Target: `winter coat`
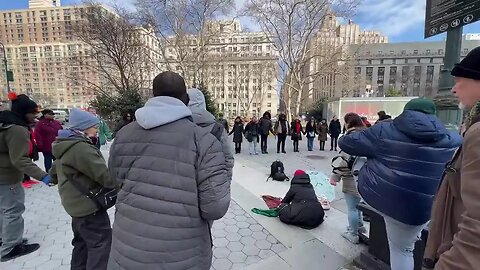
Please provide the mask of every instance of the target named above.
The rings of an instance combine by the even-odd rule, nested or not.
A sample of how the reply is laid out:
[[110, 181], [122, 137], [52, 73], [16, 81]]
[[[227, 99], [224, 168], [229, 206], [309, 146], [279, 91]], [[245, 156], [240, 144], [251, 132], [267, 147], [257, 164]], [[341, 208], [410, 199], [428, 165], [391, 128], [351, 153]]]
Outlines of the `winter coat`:
[[35, 141], [39, 151], [45, 153], [52, 153], [52, 144], [58, 136], [58, 131], [63, 129], [61, 125], [58, 121], [52, 119], [42, 118], [36, 123], [34, 131]]
[[115, 184], [110, 177], [109, 172], [104, 159], [101, 153], [89, 139], [79, 133], [69, 130], [61, 130], [59, 135], [53, 146], [53, 154], [56, 159], [52, 165], [50, 172], [52, 183], [58, 184], [58, 189], [63, 207], [68, 214], [73, 217], [84, 217], [92, 214], [99, 210], [94, 202], [78, 190], [67, 178], [72, 178], [80, 186], [95, 193], [99, 191], [102, 187], [114, 188]]
[[480, 181], [480, 121], [467, 128], [462, 147], [457, 152], [445, 171], [441, 185], [436, 195], [432, 210], [431, 221], [429, 225], [429, 236], [425, 250], [424, 257], [432, 263], [438, 260], [434, 269], [439, 270], [462, 269], [478, 269], [480, 262], [480, 246]]
[[307, 229], [312, 229], [318, 227], [323, 221], [324, 215], [324, 211], [320, 202], [319, 202], [314, 189], [310, 182], [310, 177], [306, 174], [296, 176], [292, 179], [291, 186], [289, 190], [283, 199], [281, 204], [288, 204], [282, 208], [279, 213], [279, 217], [281, 221], [287, 224], [298, 226]]
[[247, 141], [251, 142], [255, 140], [259, 141], [259, 135], [261, 132], [258, 123], [250, 122], [246, 125], [246, 126], [244, 130], [245, 138], [246, 136]]
[[229, 135], [233, 134], [233, 142], [236, 143], [242, 143], [243, 141], [244, 125], [241, 121], [240, 123], [235, 123]]
[[342, 128], [339, 120], [337, 119], [338, 120], [333, 120], [330, 122], [329, 129], [329, 133], [331, 137], [338, 137], [342, 131]]
[[309, 122], [307, 122], [305, 129], [305, 134], [307, 138], [315, 138], [316, 132], [316, 126], [315, 122], [313, 125]]
[[328, 130], [328, 126], [325, 124], [320, 124], [317, 126], [317, 130], [319, 141], [327, 141]]
[[262, 117], [259, 122], [260, 134], [263, 135], [269, 135], [270, 131], [273, 135], [273, 128], [272, 121], [268, 118]]
[[286, 120], [278, 120], [275, 124], [274, 130], [276, 134], [285, 135], [285, 137], [288, 133], [289, 135], [288, 124]]
[[339, 139], [339, 147], [345, 152], [351, 155], [368, 157], [367, 163], [360, 169], [358, 184], [359, 191], [363, 199], [370, 205], [384, 214], [402, 223], [415, 226], [424, 224], [429, 220], [434, 195], [439, 184], [445, 166], [462, 140], [458, 134], [447, 131], [441, 122], [436, 116], [409, 110], [405, 111], [393, 121], [380, 123], [362, 131], [343, 136]]
[[298, 122], [300, 125], [300, 132], [297, 132], [296, 125], [297, 122], [296, 121], [292, 121], [291, 123], [290, 130], [291, 134], [291, 138], [293, 141], [298, 140], [302, 140], [302, 137], [303, 129], [299, 120]]
[[31, 176], [38, 180], [42, 179], [48, 174], [40, 169], [32, 160], [29, 155], [30, 142], [31, 136], [27, 122], [20, 116], [10, 111], [2, 111], [0, 114], [0, 185], [13, 185], [19, 183], [23, 180], [24, 174]]
[[208, 270], [212, 262], [212, 247], [210, 227], [212, 221], [222, 218], [228, 210], [230, 199], [230, 181], [227, 175], [226, 163], [221, 144], [211, 133], [193, 123], [191, 111], [179, 100], [171, 97], [162, 96], [149, 99], [143, 108], [136, 111], [136, 121], [121, 129], [110, 149], [109, 167], [112, 178], [121, 184], [116, 206], [115, 220], [113, 227], [112, 244], [108, 270], [130, 269], [155, 270], [159, 269], [170, 270], [184, 269], [199, 270]]
[[[203, 128], [208, 132], [212, 132], [212, 130], [217, 123], [215, 117], [211, 113], [206, 110], [206, 105], [205, 98], [203, 94], [200, 90], [196, 89], [190, 89], [188, 92], [190, 100], [188, 106], [192, 113], [193, 122], [199, 126]], [[234, 157], [232, 152], [230, 143], [228, 140], [228, 135], [226, 131], [221, 127], [221, 138], [220, 142], [222, 146], [226, 162], [227, 172], [228, 176], [231, 181], [234, 164]]]
[[124, 118], [119, 121], [115, 127], [114, 131], [111, 137], [114, 138], [115, 138], [116, 134], [119, 131], [125, 126], [132, 122], [133, 121], [128, 121], [128, 120]]
[[100, 121], [98, 129], [98, 143], [101, 145], [105, 145], [107, 142], [108, 141], [112, 139], [112, 134], [108, 126], [104, 120], [102, 119], [100, 119]]
[[220, 123], [225, 129], [228, 134], [229, 132], [229, 125], [227, 120], [222, 118], [223, 119], [218, 119], [218, 123]]

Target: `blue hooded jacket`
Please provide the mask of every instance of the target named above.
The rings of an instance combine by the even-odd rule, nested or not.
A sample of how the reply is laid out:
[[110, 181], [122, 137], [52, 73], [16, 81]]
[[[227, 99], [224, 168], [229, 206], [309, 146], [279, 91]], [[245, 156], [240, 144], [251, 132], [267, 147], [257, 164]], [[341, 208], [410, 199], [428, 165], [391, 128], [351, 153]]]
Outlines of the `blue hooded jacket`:
[[366, 202], [380, 212], [400, 222], [411, 225], [421, 225], [427, 222], [430, 218], [432, 204], [446, 164], [452, 157], [457, 147], [461, 146], [462, 140], [460, 135], [447, 130], [436, 116], [425, 114], [421, 112], [407, 110], [392, 121], [379, 123], [368, 129], [343, 136], [339, 141], [341, 150], [351, 155], [367, 157], [367, 162], [359, 172], [358, 188], [361, 195]]

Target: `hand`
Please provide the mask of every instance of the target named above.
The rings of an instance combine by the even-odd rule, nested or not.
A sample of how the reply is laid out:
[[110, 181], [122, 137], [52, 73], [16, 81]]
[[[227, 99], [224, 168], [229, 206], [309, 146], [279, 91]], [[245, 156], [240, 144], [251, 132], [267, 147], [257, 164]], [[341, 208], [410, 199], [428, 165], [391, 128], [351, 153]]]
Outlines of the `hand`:
[[337, 183], [334, 179], [330, 179], [330, 183], [332, 186], [336, 186], [337, 184]]
[[47, 175], [41, 179], [41, 183], [42, 182], [47, 185], [49, 185], [50, 181], [51, 183], [51, 179], [50, 175]]

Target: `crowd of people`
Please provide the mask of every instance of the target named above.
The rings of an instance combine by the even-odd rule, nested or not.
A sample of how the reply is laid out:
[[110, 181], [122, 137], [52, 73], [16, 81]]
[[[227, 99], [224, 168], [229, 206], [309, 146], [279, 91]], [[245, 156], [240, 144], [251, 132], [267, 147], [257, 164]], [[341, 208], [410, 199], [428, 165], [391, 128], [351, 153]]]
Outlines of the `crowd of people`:
[[[153, 81], [153, 97], [134, 113], [125, 114], [111, 135], [106, 129], [106, 123], [92, 111], [71, 110], [68, 128], [55, 121], [52, 110], [43, 110], [40, 120], [36, 121], [37, 104], [25, 95], [10, 94], [11, 110], [0, 112], [0, 256], [3, 263], [38, 250], [40, 246], [23, 238], [24, 225], [25, 195], [21, 182], [26, 174], [48, 185], [56, 185], [65, 211], [72, 217], [73, 247], [70, 269], [210, 269], [212, 261], [211, 223], [223, 217], [228, 210], [234, 158], [228, 136], [233, 135], [235, 153], [240, 153], [244, 137], [249, 143], [251, 155], [258, 155], [258, 143], [263, 154], [267, 154], [269, 134], [277, 136], [277, 153], [285, 153], [285, 140], [290, 135], [295, 153], [299, 151], [299, 141], [306, 136], [308, 151], [313, 151], [315, 138], [319, 139], [319, 147], [323, 152], [327, 136], [331, 137], [331, 152], [340, 149], [342, 170], [334, 170], [329, 182], [333, 185], [342, 182], [342, 190], [348, 207], [348, 226], [343, 236], [352, 243], [359, 244], [359, 235], [366, 232], [358, 206], [363, 201], [383, 216], [389, 245], [391, 270], [413, 269], [413, 249], [421, 230], [428, 229], [429, 233], [423, 268], [440, 270], [455, 269], [475, 269], [479, 265], [480, 217], [479, 202], [480, 152], [477, 147], [480, 139], [480, 46], [468, 54], [452, 71], [456, 83], [453, 90], [464, 109], [471, 109], [461, 133], [449, 132], [437, 117], [434, 101], [424, 98], [414, 98], [406, 104], [403, 113], [393, 119], [384, 112], [379, 112], [379, 120], [373, 125], [356, 113], [348, 113], [343, 118], [345, 125], [343, 129], [338, 118], [334, 117], [327, 126], [327, 120], [308, 119], [304, 127], [299, 117], [288, 123], [286, 115], [281, 114], [274, 124], [268, 111], [259, 119], [254, 117], [245, 125], [241, 117], [236, 118], [231, 131], [227, 121], [222, 117], [218, 120], [206, 110], [205, 98], [199, 89], [186, 89], [184, 78], [173, 72], [162, 72]], [[279, 216], [283, 222], [309, 229], [317, 227], [323, 222], [324, 214], [308, 175], [303, 170], [296, 170], [289, 191], [281, 203], [283, 214]], [[44, 156], [46, 170], [40, 169], [32, 159], [32, 140]], [[112, 136], [116, 137], [111, 146], [108, 167], [100, 149]], [[113, 229], [106, 210], [115, 205], [116, 209]]]

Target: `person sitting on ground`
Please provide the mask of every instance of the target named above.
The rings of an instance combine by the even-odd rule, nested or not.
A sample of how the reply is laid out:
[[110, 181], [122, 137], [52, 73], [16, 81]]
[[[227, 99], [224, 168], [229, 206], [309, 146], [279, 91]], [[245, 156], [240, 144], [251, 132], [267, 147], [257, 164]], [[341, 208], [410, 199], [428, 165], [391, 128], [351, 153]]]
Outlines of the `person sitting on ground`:
[[294, 174], [289, 191], [287, 193], [283, 199], [282, 203], [279, 207], [279, 219], [286, 224], [298, 226], [305, 229], [312, 229], [317, 227], [324, 222], [324, 210], [315, 193], [314, 188], [310, 182], [310, 178], [307, 173], [301, 170], [297, 170]]
[[[348, 224], [347, 231], [341, 235], [349, 241], [355, 244], [358, 244], [360, 239], [359, 234], [367, 232], [363, 224], [361, 212], [357, 208], [361, 200], [360, 194], [358, 192], [356, 182], [353, 176], [350, 162], [353, 157], [341, 150], [341, 158], [339, 163], [333, 161], [331, 165], [335, 168], [341, 168], [344, 170], [334, 170], [330, 178], [330, 183], [336, 187], [338, 181], [343, 181], [342, 191], [348, 208]], [[345, 125], [347, 129], [346, 135], [363, 130], [366, 128], [362, 120], [358, 114], [354, 113], [349, 113], [344, 116]]]
[[24, 226], [24, 220], [22, 216], [25, 210], [25, 193], [21, 183], [24, 177], [24, 173], [42, 181], [47, 184], [50, 182], [50, 177], [47, 172], [43, 171], [34, 163], [29, 155], [29, 151], [31, 135], [29, 131], [29, 124], [34, 123], [35, 115], [37, 112], [37, 104], [25, 95], [17, 95], [11, 91], [8, 96], [11, 101], [11, 111], [8, 110], [0, 112], [0, 227], [1, 261], [4, 262], [29, 254], [39, 249], [40, 244], [28, 244], [23, 240]]
[[109, 217], [106, 209], [100, 209], [92, 199], [88, 198], [80, 188], [90, 192], [97, 193], [103, 188], [115, 188], [115, 184], [111, 179], [104, 159], [100, 151], [90, 139], [96, 136], [100, 120], [89, 112], [73, 108], [70, 115], [70, 129], [59, 131], [59, 135], [53, 146], [53, 154], [56, 159], [50, 172], [53, 184], [57, 184], [62, 204], [65, 210], [72, 218], [72, 228], [73, 232], [71, 265], [71, 269], [94, 269], [103, 270], [107, 269], [108, 261], [112, 239], [112, 231]]
[[228, 135], [223, 127], [220, 123], [216, 122], [215, 117], [211, 113], [207, 111], [206, 107], [206, 103], [204, 95], [200, 90], [194, 88], [187, 91], [189, 97], [189, 101], [188, 106], [192, 113], [192, 116], [194, 123], [203, 128], [214, 135], [220, 142], [222, 144], [223, 152], [225, 156], [226, 163], [228, 176], [231, 181], [232, 178], [232, 172], [234, 165], [234, 159], [230, 144], [228, 141]]
[[451, 159], [455, 151], [462, 144], [462, 137], [457, 133], [448, 131], [436, 115], [436, 107], [432, 100], [424, 98], [417, 98], [409, 101], [405, 106], [403, 113], [393, 120], [382, 122], [362, 131], [351, 133], [342, 137], [338, 143], [343, 152], [356, 156], [367, 157], [367, 163], [360, 169], [358, 181], [358, 190], [365, 202], [383, 215], [389, 244], [391, 270], [398, 270], [414, 269], [413, 250], [419, 235], [429, 221], [434, 196], [439, 184], [447, 162]]

